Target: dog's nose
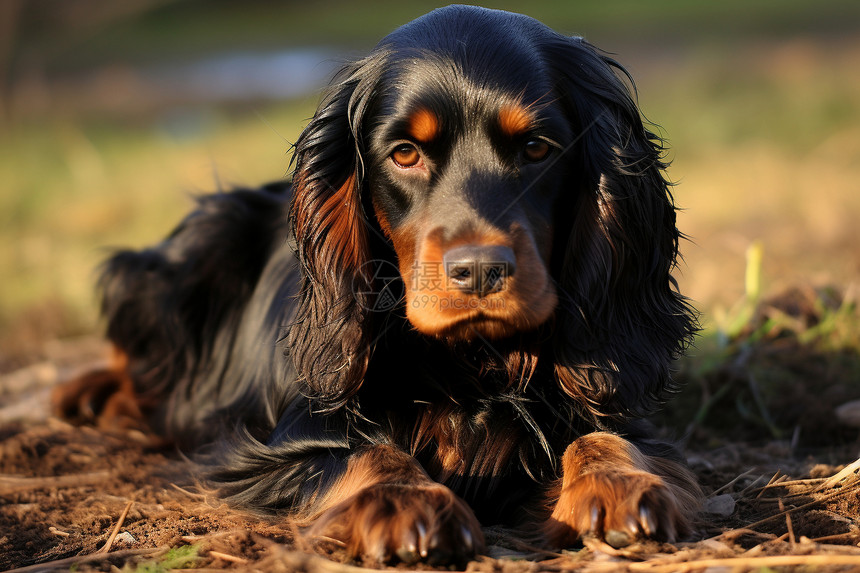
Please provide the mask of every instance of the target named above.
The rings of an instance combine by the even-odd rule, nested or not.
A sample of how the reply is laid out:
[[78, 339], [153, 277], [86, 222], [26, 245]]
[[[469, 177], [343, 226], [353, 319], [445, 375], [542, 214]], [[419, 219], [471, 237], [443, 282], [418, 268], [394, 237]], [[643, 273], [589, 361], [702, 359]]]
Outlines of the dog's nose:
[[515, 254], [510, 247], [495, 245], [465, 245], [451, 249], [444, 253], [443, 260], [446, 274], [450, 285], [464, 292], [482, 296], [505, 289], [505, 281], [515, 273]]

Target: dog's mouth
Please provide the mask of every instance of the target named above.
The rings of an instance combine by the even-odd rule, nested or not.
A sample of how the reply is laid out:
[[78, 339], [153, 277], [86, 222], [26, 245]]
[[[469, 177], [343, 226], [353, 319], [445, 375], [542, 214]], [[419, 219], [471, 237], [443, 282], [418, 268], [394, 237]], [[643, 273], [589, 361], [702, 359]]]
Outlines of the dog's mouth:
[[451, 340], [501, 339], [537, 329], [554, 314], [558, 298], [546, 264], [531, 233], [523, 225], [513, 224], [507, 229], [487, 228], [459, 233], [456, 237], [446, 237], [441, 228], [423, 232], [415, 227], [405, 226], [391, 234], [398, 259], [398, 269], [404, 288], [404, 300], [407, 319], [416, 330], [429, 336]]
[[500, 340], [510, 337], [519, 332], [531, 329], [518, 324], [507, 318], [497, 318], [480, 314], [476, 316], [467, 316], [453, 320], [450, 324], [437, 326], [437, 328], [431, 331], [423, 330], [424, 333], [439, 338], [450, 340], [472, 341], [477, 340]]
[[[418, 331], [431, 336], [449, 339], [470, 340], [485, 338], [491, 340], [506, 338], [520, 332], [535, 330], [553, 315], [557, 302], [557, 295], [553, 284], [542, 264], [521, 276], [509, 276], [499, 279], [480, 277], [484, 284], [468, 283], [462, 275], [453, 274], [457, 280], [420, 281], [413, 266], [405, 284], [416, 286], [410, 290], [407, 285], [405, 301], [407, 318]], [[435, 264], [425, 262], [421, 265], [425, 270], [430, 266], [434, 276], [443, 276], [444, 265], [439, 262]]]

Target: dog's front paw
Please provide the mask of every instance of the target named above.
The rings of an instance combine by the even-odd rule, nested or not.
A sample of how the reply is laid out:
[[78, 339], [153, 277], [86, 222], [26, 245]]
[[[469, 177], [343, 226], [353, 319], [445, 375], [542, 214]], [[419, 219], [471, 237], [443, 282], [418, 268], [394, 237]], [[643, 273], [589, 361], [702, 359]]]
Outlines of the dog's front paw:
[[441, 485], [376, 484], [363, 489], [348, 499], [324, 512], [309, 530], [312, 537], [334, 539], [344, 543], [351, 556], [379, 563], [399, 560], [405, 563], [423, 561], [435, 565], [464, 563], [484, 549], [484, 538], [478, 522], [471, 509], [449, 489]]
[[681, 505], [672, 490], [660, 476], [641, 471], [625, 470], [621, 471], [597, 471], [581, 475], [563, 489], [559, 500], [552, 514], [552, 520], [558, 527], [568, 529], [567, 538], [594, 536], [601, 538], [613, 547], [627, 546], [637, 539], [646, 538], [671, 542], [690, 531], [690, 525]]

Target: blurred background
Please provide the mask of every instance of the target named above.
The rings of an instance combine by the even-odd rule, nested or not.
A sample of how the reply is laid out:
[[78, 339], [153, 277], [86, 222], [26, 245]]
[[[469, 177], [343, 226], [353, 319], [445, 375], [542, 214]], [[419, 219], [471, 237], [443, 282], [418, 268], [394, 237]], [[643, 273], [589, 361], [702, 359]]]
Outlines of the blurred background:
[[[240, 184], [253, 185], [287, 176], [290, 145], [313, 112], [320, 89], [341, 62], [364, 54], [388, 31], [442, 4], [431, 2], [321, 0], [315, 3], [286, 0], [0, 0], [0, 369], [7, 370], [38, 357], [44, 342], [98, 331], [94, 284], [96, 266], [113, 247], [145, 245], [161, 238], [189, 208], [193, 195]], [[747, 248], [761, 245], [761, 290], [772, 293], [794, 285], [852, 285], [860, 273], [860, 5], [856, 0], [781, 0], [697, 2], [678, 0], [560, 0], [545, 2], [488, 1], [485, 6], [529, 13], [559, 31], [583, 37], [617, 57], [636, 77], [642, 111], [668, 140], [681, 230], [689, 237], [679, 275], [682, 290], [696, 302], [709, 324], [721, 320], [744, 294]]]

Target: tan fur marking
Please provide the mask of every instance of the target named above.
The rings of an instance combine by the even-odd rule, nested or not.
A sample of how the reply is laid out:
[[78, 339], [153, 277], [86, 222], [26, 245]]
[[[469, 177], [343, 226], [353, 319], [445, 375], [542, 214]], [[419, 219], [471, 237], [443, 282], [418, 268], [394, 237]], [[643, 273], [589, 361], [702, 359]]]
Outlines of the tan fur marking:
[[[420, 331], [431, 336], [449, 336], [466, 339], [474, 337], [476, 332], [493, 339], [503, 338], [517, 331], [526, 331], [536, 328], [550, 317], [557, 304], [557, 296], [545, 266], [528, 232], [517, 226], [505, 231], [484, 225], [480, 225], [450, 240], [443, 240], [440, 232], [419, 233], [422, 237], [417, 254], [410, 257], [411, 266], [406, 266], [404, 259], [400, 258], [400, 268], [406, 286], [407, 318]], [[518, 273], [508, 279], [508, 286], [501, 292], [482, 298], [452, 287], [446, 277], [443, 260], [446, 250], [465, 244], [508, 246], [514, 250], [517, 262]]]
[[[135, 391], [134, 384], [128, 372], [129, 358], [127, 354], [114, 344], [111, 349], [109, 364], [106, 368], [91, 370], [55, 388], [52, 394], [52, 409], [56, 416], [81, 422], [93, 422], [99, 427], [106, 430], [128, 429], [133, 428], [148, 432], [148, 427], [141, 403]], [[93, 411], [92, 405], [100, 402], [99, 410]]]
[[529, 130], [533, 123], [534, 119], [529, 109], [520, 105], [505, 105], [500, 110], [498, 115], [499, 125], [502, 131], [508, 136], [513, 137], [520, 135]]
[[[440, 547], [451, 547], [463, 557], [471, 557], [475, 551], [480, 552], [484, 550], [484, 540], [480, 525], [469, 506], [449, 489], [431, 480], [414, 458], [392, 447], [379, 445], [355, 455], [348, 463], [346, 472], [331, 488], [317, 499], [309, 519], [303, 522], [313, 524], [308, 531], [312, 538], [335, 541], [351, 556], [379, 562], [385, 561], [414, 544], [413, 552], [417, 553], [432, 540], [438, 541]], [[415, 534], [423, 530], [420, 538]]]
[[625, 537], [631, 541], [642, 536], [670, 541], [689, 534], [691, 527], [690, 519], [698, 507], [701, 496], [694, 475], [681, 464], [667, 459], [645, 456], [635, 445], [616, 435], [599, 432], [580, 437], [567, 448], [562, 461], [563, 475], [549, 520], [542, 527], [544, 538], [555, 546], [565, 546], [573, 543], [583, 535], [593, 534], [604, 538], [611, 533], [616, 540]]
[[439, 119], [433, 112], [426, 108], [420, 108], [409, 117], [409, 132], [412, 137], [419, 142], [423, 143], [427, 143], [438, 137], [440, 130], [440, 123]]
[[[352, 172], [338, 189], [308, 205], [301, 201], [297, 201], [295, 225], [295, 232], [300, 241], [318, 244], [317, 249], [320, 260], [339, 268], [343, 265], [352, 269], [358, 269], [365, 259], [366, 247], [359, 194], [356, 188], [356, 176]], [[300, 178], [296, 185], [296, 196], [301, 197], [304, 193], [304, 181]]]

